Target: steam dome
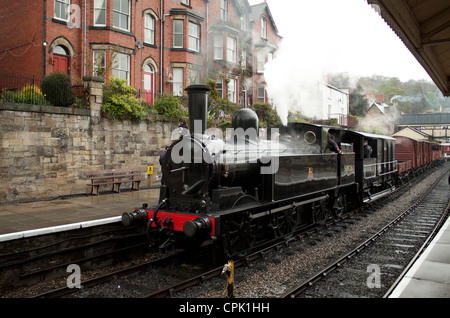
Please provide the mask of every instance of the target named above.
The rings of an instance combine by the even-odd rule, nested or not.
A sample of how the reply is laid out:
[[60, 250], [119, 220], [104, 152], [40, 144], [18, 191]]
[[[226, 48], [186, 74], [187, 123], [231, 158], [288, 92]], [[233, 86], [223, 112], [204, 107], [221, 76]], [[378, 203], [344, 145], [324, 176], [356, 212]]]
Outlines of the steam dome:
[[257, 114], [252, 110], [248, 108], [242, 108], [235, 113], [232, 119], [232, 127], [233, 129], [240, 128], [244, 129], [244, 131], [248, 129], [248, 128], [252, 128], [256, 130], [256, 134], [258, 135], [259, 127], [259, 122]]

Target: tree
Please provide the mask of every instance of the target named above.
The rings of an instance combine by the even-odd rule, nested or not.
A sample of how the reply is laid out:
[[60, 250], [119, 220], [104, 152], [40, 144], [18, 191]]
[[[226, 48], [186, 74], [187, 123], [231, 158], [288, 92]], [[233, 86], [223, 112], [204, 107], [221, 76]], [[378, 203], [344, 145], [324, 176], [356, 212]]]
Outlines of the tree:
[[381, 90], [380, 92], [384, 95], [385, 101], [385, 102], [389, 104], [392, 103], [391, 99], [396, 96], [396, 97], [401, 96], [407, 96], [408, 94], [402, 89], [398, 87], [394, 86], [384, 86]]
[[362, 87], [360, 85], [355, 89], [351, 90], [349, 97], [349, 103], [350, 113], [355, 116], [363, 117], [366, 113], [368, 109], [368, 101], [365, 97]]

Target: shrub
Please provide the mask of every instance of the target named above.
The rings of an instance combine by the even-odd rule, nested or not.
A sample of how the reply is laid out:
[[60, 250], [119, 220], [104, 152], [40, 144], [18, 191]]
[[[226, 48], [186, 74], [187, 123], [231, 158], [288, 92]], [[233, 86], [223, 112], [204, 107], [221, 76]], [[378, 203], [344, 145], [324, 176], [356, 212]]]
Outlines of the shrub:
[[103, 102], [102, 111], [106, 117], [110, 119], [129, 120], [140, 122], [143, 118], [145, 114], [144, 108], [141, 102], [141, 100], [136, 97], [136, 90], [127, 84], [126, 80], [119, 79], [113, 77], [105, 87], [103, 93]]
[[51, 105], [45, 98], [38, 87], [34, 85], [26, 85], [21, 92], [16, 93], [16, 92], [9, 91], [5, 89], [1, 92], [0, 101], [7, 102], [40, 105]]
[[57, 73], [52, 73], [44, 77], [42, 80], [41, 86], [42, 92], [50, 103], [56, 106], [70, 106], [73, 102], [72, 86], [71, 83], [70, 76], [64, 73], [60, 72], [55, 72]]
[[52, 105], [45, 98], [40, 89], [35, 85], [30, 85], [30, 84], [25, 86], [22, 90], [21, 96], [22, 102], [27, 104], [46, 105]]
[[281, 124], [281, 121], [275, 109], [273, 109], [271, 105], [267, 103], [254, 103], [251, 108], [256, 111], [260, 119], [260, 127], [271, 127], [276, 126]]
[[171, 120], [174, 122], [179, 123], [184, 121], [188, 121], [188, 110], [184, 108], [181, 104], [180, 99], [174, 96], [170, 95], [164, 95], [157, 99], [154, 104], [154, 108], [160, 116], [161, 115], [166, 120]]
[[36, 95], [43, 96], [43, 95], [41, 91], [36, 85], [29, 84], [22, 88], [22, 94], [27, 95]]

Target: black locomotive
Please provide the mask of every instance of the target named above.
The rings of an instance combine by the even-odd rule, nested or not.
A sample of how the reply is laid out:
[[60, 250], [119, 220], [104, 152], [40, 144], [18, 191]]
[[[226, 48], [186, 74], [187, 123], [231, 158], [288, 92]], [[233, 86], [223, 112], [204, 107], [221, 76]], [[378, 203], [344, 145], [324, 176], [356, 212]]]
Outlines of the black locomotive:
[[[357, 132], [334, 127], [297, 123], [268, 130], [268, 140], [259, 139], [258, 116], [251, 110], [246, 108], [238, 110], [232, 120], [233, 128], [226, 138], [217, 138], [207, 131], [206, 122], [209, 87], [201, 85], [194, 85], [186, 88], [189, 96], [189, 131], [185, 133], [168, 148], [162, 169], [166, 184], [161, 187], [159, 204], [155, 207], [144, 206], [122, 216], [123, 225], [129, 225], [136, 222], [145, 222], [147, 235], [150, 241], [161, 246], [176, 243], [189, 247], [196, 247], [209, 239], [222, 248], [226, 256], [232, 257], [269, 238], [286, 235], [301, 227], [305, 227], [342, 214], [349, 205], [358, 205], [392, 191], [395, 185], [396, 164], [395, 159], [395, 138]], [[371, 154], [364, 155], [369, 145], [372, 150]]]

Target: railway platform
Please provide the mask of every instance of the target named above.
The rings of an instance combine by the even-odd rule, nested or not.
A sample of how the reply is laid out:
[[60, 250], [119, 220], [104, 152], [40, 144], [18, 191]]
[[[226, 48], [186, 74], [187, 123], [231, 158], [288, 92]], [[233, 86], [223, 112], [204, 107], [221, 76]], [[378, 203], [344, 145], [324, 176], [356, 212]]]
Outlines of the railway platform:
[[450, 298], [450, 217], [444, 224], [441, 229], [429, 245], [409, 269], [393, 291], [387, 296], [390, 298]]
[[144, 203], [152, 204], [156, 203], [159, 198], [159, 186], [138, 191], [128, 191], [124, 190], [119, 193], [103, 193], [98, 196], [86, 195], [82, 195], [51, 200], [4, 205], [0, 205], [0, 242], [17, 239], [24, 237], [39, 235], [83, 227], [84, 226], [90, 226], [121, 221], [121, 216], [123, 212], [130, 212], [136, 207], [140, 207]]

